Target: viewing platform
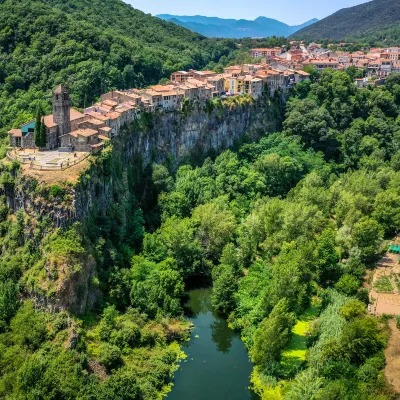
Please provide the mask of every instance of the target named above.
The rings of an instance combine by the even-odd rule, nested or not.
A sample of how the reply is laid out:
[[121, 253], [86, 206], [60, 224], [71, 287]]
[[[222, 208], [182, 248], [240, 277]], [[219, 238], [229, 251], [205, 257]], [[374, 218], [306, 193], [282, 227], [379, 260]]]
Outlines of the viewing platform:
[[90, 154], [89, 152], [67, 152], [55, 150], [47, 151], [40, 151], [37, 149], [9, 149], [7, 153], [8, 160], [17, 161], [31, 169], [46, 171], [62, 171], [71, 167], [85, 160]]

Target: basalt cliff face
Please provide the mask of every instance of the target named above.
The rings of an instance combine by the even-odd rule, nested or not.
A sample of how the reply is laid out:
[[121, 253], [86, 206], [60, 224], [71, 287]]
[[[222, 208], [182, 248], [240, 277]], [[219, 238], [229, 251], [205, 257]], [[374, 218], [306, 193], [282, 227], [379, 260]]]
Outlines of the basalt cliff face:
[[114, 161], [113, 167], [120, 170], [120, 179], [116, 182], [114, 171], [105, 171], [102, 164], [93, 166], [90, 176], [77, 186], [74, 199], [74, 219], [84, 219], [95, 204], [102, 208], [106, 208], [115, 198], [116, 189], [120, 193], [129, 188], [129, 170], [133, 168], [133, 174], [136, 178], [136, 182], [141, 179], [140, 175], [152, 163], [168, 163], [173, 171], [183, 162], [195, 159], [201, 162], [209, 155], [215, 155], [234, 146], [235, 142], [242, 140], [246, 136], [255, 140], [267, 131], [275, 131], [278, 127], [277, 119], [272, 113], [273, 107], [267, 106], [263, 100], [252, 104], [239, 105], [232, 108], [215, 109], [207, 112], [202, 108], [190, 110], [186, 115], [179, 113], [170, 113], [151, 116], [150, 120], [145, 124], [133, 124], [133, 126], [125, 127], [114, 141], [112, 150]]
[[[181, 163], [194, 157], [198, 160], [202, 160], [208, 155], [214, 155], [231, 147], [245, 136], [255, 139], [266, 131], [273, 131], [277, 129], [277, 120], [274, 115], [274, 107], [267, 104], [264, 99], [257, 102], [205, 111], [202, 107], [194, 107], [184, 114], [176, 112], [170, 113], [150, 114], [142, 117], [142, 121], [122, 128], [120, 133], [113, 141], [111, 156], [118, 159], [122, 177], [125, 171], [133, 166], [138, 171], [142, 171], [152, 163], [164, 163], [168, 161], [174, 170]], [[56, 227], [64, 227], [76, 221], [86, 218], [95, 202], [106, 208], [112, 200], [115, 189], [113, 179], [114, 173], [104, 171], [103, 164], [93, 160], [89, 174], [83, 174], [77, 185], [67, 189], [68, 194], [67, 198], [55, 198], [47, 202], [44, 195], [37, 191], [38, 183], [25, 176], [16, 177], [19, 184], [2, 189], [2, 193], [6, 196], [9, 207], [16, 211], [21, 208], [31, 215], [46, 215], [53, 220]]]
[[[11, 175], [8, 183], [2, 185], [1, 194], [6, 196], [8, 206], [15, 212], [22, 209], [31, 221], [42, 221], [45, 217], [49, 222], [49, 234], [57, 227], [67, 228], [78, 221], [87, 228], [101, 214], [109, 216], [108, 210], [118, 214], [118, 221], [114, 223], [122, 226], [126, 231], [130, 229], [129, 224], [134, 202], [139, 207], [155, 194], [148, 195], [149, 185], [142, 183], [151, 179], [151, 164], [156, 163], [164, 163], [174, 172], [182, 162], [193, 161], [200, 163], [209, 155], [216, 155], [226, 149], [233, 147], [235, 143], [244, 139], [256, 140], [267, 131], [275, 131], [279, 129], [278, 105], [272, 105], [266, 98], [256, 102], [250, 101], [245, 104], [208, 109], [193, 106], [184, 112], [145, 114], [131, 125], [123, 127], [110, 146], [104, 149], [101, 154], [92, 157], [89, 168], [83, 172], [76, 185], [64, 185], [61, 192], [33, 180], [16, 169]], [[89, 239], [84, 251], [74, 262], [64, 261], [52, 261], [46, 253], [52, 250], [43, 246], [43, 265], [38, 269], [40, 285], [27, 285], [27, 291], [38, 307], [54, 311], [67, 310], [79, 315], [94, 305], [101, 292], [90, 284], [96, 280], [99, 267]], [[74, 268], [76, 263], [80, 265], [79, 269]], [[48, 288], [52, 287], [50, 296]]]

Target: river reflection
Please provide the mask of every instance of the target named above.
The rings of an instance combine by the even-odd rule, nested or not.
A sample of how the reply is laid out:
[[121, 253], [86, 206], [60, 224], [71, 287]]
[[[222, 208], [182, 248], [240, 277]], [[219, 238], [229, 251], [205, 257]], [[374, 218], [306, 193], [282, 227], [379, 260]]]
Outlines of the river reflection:
[[246, 351], [238, 333], [230, 329], [226, 321], [213, 311], [210, 298], [211, 289], [198, 289], [190, 291], [187, 306], [187, 316], [194, 323], [195, 327], [192, 332], [190, 342], [184, 344], [183, 349], [188, 358], [182, 363], [174, 378], [174, 386], [167, 400], [256, 400], [260, 398], [248, 389], [252, 367]]

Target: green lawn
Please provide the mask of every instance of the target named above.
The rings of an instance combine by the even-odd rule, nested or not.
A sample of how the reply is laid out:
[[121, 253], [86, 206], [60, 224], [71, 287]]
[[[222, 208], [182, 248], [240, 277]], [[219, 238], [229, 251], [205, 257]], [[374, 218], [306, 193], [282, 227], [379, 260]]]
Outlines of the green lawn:
[[297, 321], [292, 331], [293, 333], [292, 337], [287, 349], [283, 354], [281, 363], [284, 368], [285, 375], [289, 377], [293, 375], [302, 366], [306, 359], [307, 345], [307, 333], [309, 330], [309, 326], [311, 321], [315, 320], [319, 313], [320, 305], [314, 304], [306, 310], [306, 311]]

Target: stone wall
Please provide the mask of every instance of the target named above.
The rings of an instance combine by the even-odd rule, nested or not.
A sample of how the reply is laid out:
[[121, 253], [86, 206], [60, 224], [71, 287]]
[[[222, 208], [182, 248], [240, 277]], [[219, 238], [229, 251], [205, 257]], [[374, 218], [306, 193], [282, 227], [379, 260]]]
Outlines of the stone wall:
[[22, 147], [27, 148], [35, 148], [34, 137], [34, 133], [27, 133], [22, 139]]

